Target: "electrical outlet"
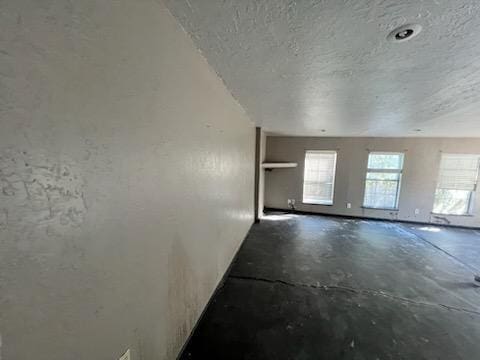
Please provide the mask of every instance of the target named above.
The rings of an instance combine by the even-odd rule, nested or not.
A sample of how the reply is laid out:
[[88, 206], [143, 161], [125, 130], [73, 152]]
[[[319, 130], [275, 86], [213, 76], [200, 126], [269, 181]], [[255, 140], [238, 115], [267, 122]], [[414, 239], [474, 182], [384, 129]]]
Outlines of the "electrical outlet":
[[295, 210], [295, 199], [288, 199], [287, 202], [289, 208], [293, 210]]
[[414, 215], [419, 215], [420, 213], [420, 209], [415, 209], [414, 213], [416, 214]]
[[351, 209], [351, 203], [347, 203], [346, 206], [346, 208]]
[[130, 351], [130, 349], [126, 349], [128, 350], [118, 359], [121, 360], [131, 360]]

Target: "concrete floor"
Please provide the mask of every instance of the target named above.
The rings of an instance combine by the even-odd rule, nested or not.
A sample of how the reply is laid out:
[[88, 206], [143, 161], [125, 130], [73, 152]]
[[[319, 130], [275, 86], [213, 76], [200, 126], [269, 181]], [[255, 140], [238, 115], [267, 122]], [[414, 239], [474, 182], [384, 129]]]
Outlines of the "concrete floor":
[[227, 280], [213, 300], [180, 359], [373, 359], [460, 359], [471, 360], [480, 358], [480, 288], [472, 281], [474, 270], [480, 268], [480, 231], [375, 221], [357, 220], [333, 217], [270, 214], [252, 228], [238, 255]]

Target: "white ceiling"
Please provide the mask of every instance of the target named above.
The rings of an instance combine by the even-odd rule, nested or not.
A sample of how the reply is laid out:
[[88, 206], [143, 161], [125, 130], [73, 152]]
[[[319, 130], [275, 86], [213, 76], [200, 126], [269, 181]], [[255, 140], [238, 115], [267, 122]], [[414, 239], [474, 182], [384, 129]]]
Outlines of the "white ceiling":
[[[321, 136], [480, 136], [480, 0], [258, 0], [165, 0], [166, 5], [183, 26], [253, 120], [268, 131], [278, 134]], [[423, 26], [423, 31], [416, 37], [404, 43], [389, 42], [386, 38], [391, 30], [406, 23], [416, 23]]]

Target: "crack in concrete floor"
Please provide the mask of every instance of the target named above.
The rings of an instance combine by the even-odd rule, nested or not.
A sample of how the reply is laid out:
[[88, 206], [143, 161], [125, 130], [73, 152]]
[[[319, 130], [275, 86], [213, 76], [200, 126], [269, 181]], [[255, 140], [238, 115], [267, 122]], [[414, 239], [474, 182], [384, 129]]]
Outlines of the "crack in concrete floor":
[[256, 277], [236, 275], [229, 275], [229, 278], [241, 280], [254, 281], [277, 284], [293, 287], [298, 287], [311, 288], [323, 290], [337, 290], [346, 291], [357, 294], [362, 294], [385, 297], [394, 300], [411, 304], [423, 306], [431, 306], [440, 307], [448, 310], [468, 313], [474, 315], [480, 316], [480, 311], [447, 305], [445, 304], [420, 301], [391, 294], [380, 290], [368, 289], [362, 289], [345, 286], [313, 284], [295, 283], [277, 279], [271, 279]]

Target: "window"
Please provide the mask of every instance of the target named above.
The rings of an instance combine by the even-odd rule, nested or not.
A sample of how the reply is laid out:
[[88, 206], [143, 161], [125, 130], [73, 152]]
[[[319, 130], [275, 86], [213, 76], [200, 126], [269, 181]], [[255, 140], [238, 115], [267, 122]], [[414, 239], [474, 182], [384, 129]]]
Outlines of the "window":
[[332, 205], [333, 201], [334, 185], [337, 153], [334, 151], [307, 151], [305, 158], [304, 176], [303, 199], [304, 203], [328, 205]]
[[480, 155], [462, 154], [442, 154], [439, 175], [435, 197], [433, 212], [439, 214], [462, 215], [467, 215], [471, 213], [473, 209], [473, 202], [476, 189], [480, 159]]
[[368, 160], [368, 168], [366, 178], [364, 198], [364, 207], [382, 209], [397, 209], [398, 205], [400, 190], [404, 158], [404, 153], [394, 153], [370, 152]]

